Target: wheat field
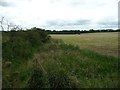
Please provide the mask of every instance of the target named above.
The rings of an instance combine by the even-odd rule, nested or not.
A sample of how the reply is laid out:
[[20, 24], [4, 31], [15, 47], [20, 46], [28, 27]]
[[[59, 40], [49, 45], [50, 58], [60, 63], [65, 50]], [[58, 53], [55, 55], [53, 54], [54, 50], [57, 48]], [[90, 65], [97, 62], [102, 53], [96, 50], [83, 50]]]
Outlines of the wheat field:
[[71, 44], [76, 46], [76, 45], [80, 47], [82, 49], [87, 49], [92, 50], [96, 52], [101, 54], [113, 56], [118, 57], [118, 32], [108, 32], [110, 33], [106, 32], [108, 33], [91, 33], [76, 35], [78, 34], [74, 35], [64, 35], [66, 34], [60, 35], [54, 34], [50, 35], [53, 36], [51, 37], [57, 39], [61, 39], [67, 44]]

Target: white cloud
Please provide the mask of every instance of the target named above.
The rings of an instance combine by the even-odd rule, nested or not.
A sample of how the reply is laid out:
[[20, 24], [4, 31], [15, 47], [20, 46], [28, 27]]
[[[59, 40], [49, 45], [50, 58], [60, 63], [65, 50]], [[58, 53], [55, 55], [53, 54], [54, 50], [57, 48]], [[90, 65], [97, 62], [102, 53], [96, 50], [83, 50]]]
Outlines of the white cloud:
[[[94, 28], [92, 29], [103, 28], [107, 28], [108, 25], [100, 26], [100, 22], [107, 22], [107, 20], [109, 25], [109, 22], [117, 22], [118, 14], [118, 0], [80, 0], [1, 0], [2, 3], [4, 1], [4, 7], [1, 2], [0, 7], [0, 16], [4, 16], [10, 21], [28, 28], [34, 27], [32, 26], [40, 27], [48, 29], [83, 29], [81, 28], [87, 29]], [[63, 22], [63, 26], [56, 25], [52, 26], [49, 26], [49, 22], [52, 21], [56, 21], [57, 23], [57, 20], [66, 21], [73, 21], [73, 25], [66, 26], [65, 22], [64, 24]], [[74, 22], [79, 20], [88, 20], [92, 22], [90, 23], [88, 24], [90, 25], [83, 24], [85, 25], [74, 25]], [[117, 25], [113, 27], [111, 25], [111, 28], [117, 28]], [[110, 28], [109, 26], [108, 28]]]

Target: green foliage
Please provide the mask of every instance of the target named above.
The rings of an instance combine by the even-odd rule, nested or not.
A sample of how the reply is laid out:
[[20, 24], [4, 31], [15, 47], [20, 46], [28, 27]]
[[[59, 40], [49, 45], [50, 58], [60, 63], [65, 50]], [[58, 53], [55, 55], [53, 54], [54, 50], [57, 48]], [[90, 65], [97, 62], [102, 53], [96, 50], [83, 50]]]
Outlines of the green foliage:
[[[43, 29], [35, 28], [33, 28], [27, 31], [17, 31], [3, 32], [3, 51], [3, 88], [91, 88], [107, 88], [111, 87], [112, 88], [116, 88], [118, 83], [118, 74], [117, 67], [118, 69], [117, 63], [118, 59], [114, 57], [107, 56], [98, 54], [92, 51], [84, 49], [81, 49], [77, 46], [70, 45], [66, 45], [63, 41], [59, 39], [59, 40], [52, 39], [45, 33]], [[32, 58], [30, 57], [33, 56]]]
[[29, 77], [31, 70], [30, 69], [32, 65], [32, 64], [28, 62], [33, 62], [28, 60], [32, 58], [32, 57], [42, 45], [48, 41], [49, 41], [50, 38], [47, 33], [44, 32], [44, 30], [40, 29], [33, 28], [27, 31], [16, 31], [14, 30], [5, 32], [4, 30], [2, 38], [3, 39], [2, 46], [3, 63], [2, 61], [3, 69], [3, 88], [11, 88], [26, 87], [27, 81], [30, 76]]
[[48, 89], [49, 85], [47, 79], [44, 73], [39, 69], [34, 69], [32, 73], [31, 77], [28, 81], [28, 87], [31, 88], [43, 88], [47, 87]]
[[31, 44], [32, 47], [35, 47], [41, 44], [42, 43], [41, 40], [42, 38], [39, 37], [39, 33], [34, 31], [28, 31], [26, 38], [28, 39]]
[[56, 71], [51, 71], [48, 75], [48, 77], [51, 88], [79, 88], [79, 84], [78, 86], [77, 83], [72, 80], [69, 76], [70, 75], [67, 75], [66, 71], [60, 70]]
[[33, 49], [35, 49], [39, 47], [44, 43], [48, 41], [49, 41], [50, 36], [49, 38], [47, 34], [47, 32], [46, 34], [43, 30], [42, 32], [41, 29], [36, 30], [36, 29], [35, 27], [35, 31], [33, 27], [33, 29], [31, 29], [27, 31], [13, 31], [13, 30], [9, 32], [5, 33], [7, 32], [2, 32], [4, 33], [3, 36], [3, 41], [4, 39], [4, 38], [8, 37], [9, 39], [7, 41], [3, 42], [2, 49], [3, 47], [3, 58], [8, 60], [19, 59], [26, 59], [30, 58], [33, 54]]
[[19, 37], [15, 37], [17, 38], [13, 38], [8, 41], [4, 43], [3, 44], [3, 58], [6, 60], [21, 59], [27, 59], [32, 56], [32, 50], [30, 49], [31, 47], [30, 48], [30, 43], [24, 39]]
[[68, 80], [67, 75], [66, 75], [62, 72], [52, 72], [54, 73], [50, 73], [48, 77], [49, 77], [49, 81], [51, 88], [64, 88], [67, 87], [65, 88], [69, 87], [69, 82], [66, 80]]
[[[92, 88], [105, 88], [114, 87], [116, 88], [118, 84], [117, 84], [118, 82], [117, 77], [118, 79], [117, 68], [117, 63], [118, 59], [114, 57], [110, 57], [103, 55], [98, 54], [92, 51], [83, 49], [80, 49], [77, 47], [70, 45], [54, 43], [53, 45], [53, 41], [51, 44], [43, 46], [46, 48], [42, 48], [41, 52], [36, 59], [37, 60], [42, 62], [41, 64], [44, 69], [47, 73], [47, 78], [49, 81], [50, 87], [53, 88]], [[40, 67], [39, 63], [38, 66], [39, 67]]]

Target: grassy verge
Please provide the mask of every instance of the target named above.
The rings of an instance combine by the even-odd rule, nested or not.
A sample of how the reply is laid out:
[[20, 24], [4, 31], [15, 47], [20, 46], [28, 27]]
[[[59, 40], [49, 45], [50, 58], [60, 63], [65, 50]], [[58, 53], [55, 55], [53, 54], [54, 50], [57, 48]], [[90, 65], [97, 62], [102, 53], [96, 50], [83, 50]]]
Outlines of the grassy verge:
[[[57, 88], [62, 86], [64, 88], [114, 88], [118, 87], [118, 59], [114, 57], [110, 57], [103, 55], [101, 55], [92, 51], [80, 49], [77, 47], [71, 45], [59, 44], [46, 44], [44, 48], [39, 52], [41, 53], [36, 54], [33, 60], [34, 66], [38, 68], [45, 74], [46, 80], [50, 85], [47, 85], [53, 88]], [[39, 83], [38, 85], [40, 85]], [[32, 84], [33, 86], [33, 83]]]

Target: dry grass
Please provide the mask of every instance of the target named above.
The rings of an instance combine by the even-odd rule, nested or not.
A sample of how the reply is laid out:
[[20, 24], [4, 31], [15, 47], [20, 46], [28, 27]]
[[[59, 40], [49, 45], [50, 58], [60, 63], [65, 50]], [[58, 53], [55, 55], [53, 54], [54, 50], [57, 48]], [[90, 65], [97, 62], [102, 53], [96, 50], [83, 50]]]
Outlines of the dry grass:
[[85, 49], [89, 49], [99, 53], [101, 54], [114, 56], [117, 57], [118, 57], [118, 32], [111, 32], [113, 33], [109, 32], [111, 33], [91, 33], [87, 34], [75, 35], [51, 35], [52, 37], [53, 38], [57, 39], [61, 39], [67, 44], [77, 45], [81, 48]]

